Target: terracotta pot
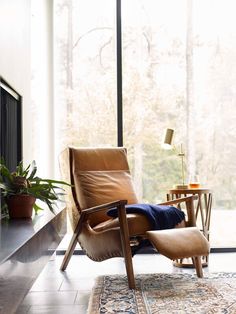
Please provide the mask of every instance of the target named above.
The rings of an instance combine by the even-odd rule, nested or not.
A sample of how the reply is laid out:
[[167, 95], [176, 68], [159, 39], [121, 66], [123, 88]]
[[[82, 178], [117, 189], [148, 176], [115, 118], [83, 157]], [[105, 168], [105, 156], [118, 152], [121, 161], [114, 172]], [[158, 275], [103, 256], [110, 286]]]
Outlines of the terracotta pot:
[[10, 197], [6, 200], [7, 206], [8, 204], [9, 217], [12, 218], [31, 218], [33, 209], [33, 206], [36, 200], [36, 198], [30, 195], [25, 195], [21, 194], [23, 195], [14, 195]]

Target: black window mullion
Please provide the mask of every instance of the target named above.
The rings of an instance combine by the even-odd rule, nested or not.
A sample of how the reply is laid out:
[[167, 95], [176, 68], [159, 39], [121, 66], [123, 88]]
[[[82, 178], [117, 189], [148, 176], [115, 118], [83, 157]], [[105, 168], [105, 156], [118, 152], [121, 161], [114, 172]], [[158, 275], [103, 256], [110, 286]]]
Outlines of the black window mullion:
[[116, 59], [117, 57], [117, 143], [119, 147], [123, 146], [123, 113], [122, 92], [122, 36], [121, 15], [121, 0], [116, 0], [116, 38], [117, 54]]

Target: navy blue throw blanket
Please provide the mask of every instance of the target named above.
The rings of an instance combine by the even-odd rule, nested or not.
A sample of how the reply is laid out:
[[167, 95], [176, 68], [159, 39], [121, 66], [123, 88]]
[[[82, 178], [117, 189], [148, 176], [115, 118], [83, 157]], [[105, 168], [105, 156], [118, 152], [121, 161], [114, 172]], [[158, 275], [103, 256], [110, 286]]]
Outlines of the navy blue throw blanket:
[[[134, 204], [130, 205], [125, 206], [127, 214], [128, 213], [138, 213], [146, 215], [149, 220], [152, 224], [153, 226], [153, 230], [156, 230], [169, 229], [173, 228], [185, 218], [185, 216], [184, 212], [173, 206], [162, 205], [144, 204]], [[113, 208], [109, 210], [108, 210], [107, 214], [112, 217], [117, 217], [118, 213], [117, 208]]]

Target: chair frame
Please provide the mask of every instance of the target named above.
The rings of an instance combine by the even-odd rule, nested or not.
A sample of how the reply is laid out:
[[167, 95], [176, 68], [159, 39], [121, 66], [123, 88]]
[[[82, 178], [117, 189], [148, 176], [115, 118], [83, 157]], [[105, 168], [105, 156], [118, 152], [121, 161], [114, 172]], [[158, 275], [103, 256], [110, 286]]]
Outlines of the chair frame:
[[[62, 263], [60, 269], [63, 271], [65, 271], [72, 256], [75, 249], [77, 243], [77, 239], [82, 229], [83, 224], [87, 224], [88, 219], [89, 215], [99, 211], [106, 211], [112, 208], [117, 208], [118, 212], [118, 216], [120, 228], [120, 234], [123, 254], [125, 262], [129, 288], [131, 289], [135, 289], [135, 284], [134, 273], [133, 269], [132, 256], [129, 234], [128, 225], [125, 206], [128, 202], [125, 200], [120, 200], [89, 208], [81, 211], [80, 217], [73, 234], [71, 240], [67, 249]], [[186, 227], [196, 227], [196, 221], [193, 202], [199, 197], [195, 195], [190, 196], [164, 202], [158, 205], [177, 205], [184, 202], [186, 203], [186, 207], [188, 220], [186, 223]], [[200, 257], [195, 257], [194, 262], [198, 276], [201, 277], [203, 276], [202, 272], [202, 268], [201, 261]]]

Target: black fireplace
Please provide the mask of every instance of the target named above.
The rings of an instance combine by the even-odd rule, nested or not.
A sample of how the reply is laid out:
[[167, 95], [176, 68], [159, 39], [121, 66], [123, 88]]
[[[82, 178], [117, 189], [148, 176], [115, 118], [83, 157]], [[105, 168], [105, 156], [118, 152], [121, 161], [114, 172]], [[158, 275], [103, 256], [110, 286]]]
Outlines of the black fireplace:
[[[0, 156], [4, 159], [7, 166], [12, 172], [16, 166], [22, 158], [22, 97], [0, 76]], [[0, 205], [1, 208], [1, 202]]]

